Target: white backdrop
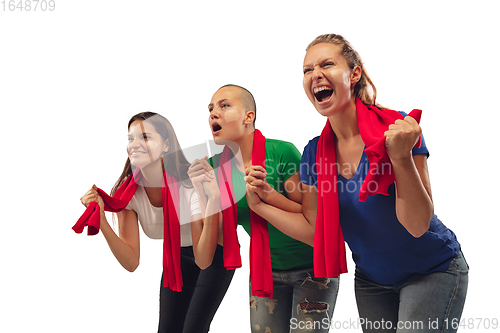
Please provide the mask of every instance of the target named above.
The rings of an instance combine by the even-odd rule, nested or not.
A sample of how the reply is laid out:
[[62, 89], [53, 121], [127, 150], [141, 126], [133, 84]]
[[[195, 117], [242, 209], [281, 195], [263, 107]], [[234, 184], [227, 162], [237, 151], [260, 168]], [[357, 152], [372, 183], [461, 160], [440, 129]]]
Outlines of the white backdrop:
[[[1, 268], [0, 300], [2, 307], [0, 326], [1, 332], [156, 332], [161, 268], [161, 241], [153, 241], [141, 234], [141, 264], [134, 274], [126, 272], [114, 258], [102, 236], [77, 235], [70, 229], [84, 210], [79, 199], [93, 183], [109, 191], [124, 166], [128, 118], [145, 110], [159, 112], [172, 122], [182, 146], [189, 147], [211, 139], [207, 106], [215, 89], [230, 82], [244, 86], [255, 95], [258, 111], [257, 126], [268, 137], [291, 141], [301, 150], [309, 140], [320, 133], [325, 121], [312, 107], [302, 88], [302, 64], [306, 45], [320, 33], [341, 33], [356, 47], [379, 91], [379, 103], [398, 110], [423, 109], [422, 125], [430, 153], [429, 166], [436, 213], [457, 235], [471, 268], [469, 290], [463, 318], [475, 320], [467, 330], [486, 331], [474, 318], [497, 319], [499, 290], [495, 286], [498, 268], [490, 265], [498, 240], [498, 182], [494, 151], [499, 131], [498, 82], [498, 36], [499, 26], [495, 1], [419, 1], [412, 4], [395, 1], [256, 1], [241, 3], [234, 1], [205, 1], [55, 0], [55, 11], [12, 11], [0, 9], [0, 110], [2, 117], [2, 184], [0, 248]], [[248, 285], [248, 237], [240, 230], [244, 267], [239, 269], [212, 324], [212, 332], [249, 332]], [[341, 285], [333, 320], [340, 323], [357, 320], [353, 286], [354, 267], [349, 256], [349, 273], [341, 276]], [[362, 332], [351, 327], [343, 331]]]

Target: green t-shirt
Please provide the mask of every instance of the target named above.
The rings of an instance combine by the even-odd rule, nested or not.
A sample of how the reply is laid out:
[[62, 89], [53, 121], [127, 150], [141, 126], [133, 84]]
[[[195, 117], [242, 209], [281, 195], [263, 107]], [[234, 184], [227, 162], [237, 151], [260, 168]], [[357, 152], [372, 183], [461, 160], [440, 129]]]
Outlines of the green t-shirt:
[[[265, 148], [265, 163], [267, 174], [266, 179], [270, 186], [277, 191], [286, 196], [284, 189], [284, 182], [291, 176], [299, 170], [301, 158], [301, 154], [293, 144], [283, 141], [271, 139], [266, 139]], [[308, 268], [313, 266], [313, 248], [284, 234], [268, 222], [268, 228], [271, 252], [271, 258], [272, 268], [276, 270], [284, 270]], [[244, 173], [237, 169], [233, 159], [231, 164], [232, 168], [232, 183], [235, 196], [237, 200], [238, 216], [238, 224], [242, 225], [246, 231], [250, 236], [250, 210], [246, 198], [246, 185], [244, 179]], [[217, 154], [210, 158], [209, 163], [216, 169], [215, 174], [218, 178], [218, 172], [217, 168], [222, 154]]]

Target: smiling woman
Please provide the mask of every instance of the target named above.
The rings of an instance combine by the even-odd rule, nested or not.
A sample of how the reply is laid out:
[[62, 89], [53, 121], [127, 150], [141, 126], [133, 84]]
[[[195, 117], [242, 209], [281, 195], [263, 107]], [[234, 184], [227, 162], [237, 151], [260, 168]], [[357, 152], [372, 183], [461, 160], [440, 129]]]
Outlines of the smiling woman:
[[[218, 215], [210, 215], [205, 212], [219, 205], [219, 196], [214, 192], [215, 181], [208, 181], [203, 184], [207, 198], [200, 202], [192, 183], [187, 174], [187, 170], [190, 165], [181, 149], [174, 131], [169, 121], [160, 115], [152, 112], [144, 112], [131, 117], [128, 126], [129, 131], [127, 149], [128, 157], [123, 172], [112, 189], [113, 199], [94, 186], [80, 199], [86, 207], [100, 205], [100, 228], [113, 254], [124, 268], [132, 272], [138, 267], [140, 255], [139, 236], [139, 222], [147, 237], [164, 240], [164, 267], [160, 292], [160, 315], [158, 332], [180, 333], [195, 332], [208, 332], [210, 324], [231, 282], [234, 271], [227, 271], [222, 262], [222, 247], [218, 245], [219, 231]], [[119, 234], [117, 235], [107, 222], [104, 209], [110, 210], [111, 205], [117, 214]], [[74, 230], [80, 232], [84, 229], [79, 227]], [[116, 201], [121, 206], [116, 208]]]
[[136, 120], [130, 125], [127, 150], [129, 157], [130, 163], [140, 168], [144, 171], [148, 164], [152, 166], [154, 161], [159, 161], [161, 156], [169, 150], [169, 139], [163, 140], [152, 124], [141, 120]]
[[[125, 164], [124, 170], [112, 189], [111, 194], [113, 194], [123, 182], [132, 172], [132, 165], [141, 169], [146, 168], [146, 174], [148, 169], [158, 170], [159, 167], [163, 167], [171, 174], [175, 175], [179, 179], [185, 179], [188, 162], [183, 153], [172, 126], [168, 120], [160, 115], [152, 112], [144, 112], [136, 115], [131, 118], [128, 124], [129, 133], [128, 138], [127, 153], [129, 156]], [[158, 172], [155, 176], [158, 178]]]

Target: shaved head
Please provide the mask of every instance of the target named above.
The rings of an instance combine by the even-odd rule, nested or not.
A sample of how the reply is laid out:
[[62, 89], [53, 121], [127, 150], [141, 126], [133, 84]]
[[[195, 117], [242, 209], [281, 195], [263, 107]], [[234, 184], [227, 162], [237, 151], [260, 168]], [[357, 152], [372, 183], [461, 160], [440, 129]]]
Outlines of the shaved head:
[[253, 124], [255, 128], [256, 110], [256, 104], [253, 95], [246, 89], [240, 86], [232, 84], [227, 84], [218, 89], [220, 90], [227, 87], [231, 87], [236, 88], [239, 92], [239, 99], [240, 101], [243, 105], [245, 109], [244, 111], [254, 111], [254, 117]]

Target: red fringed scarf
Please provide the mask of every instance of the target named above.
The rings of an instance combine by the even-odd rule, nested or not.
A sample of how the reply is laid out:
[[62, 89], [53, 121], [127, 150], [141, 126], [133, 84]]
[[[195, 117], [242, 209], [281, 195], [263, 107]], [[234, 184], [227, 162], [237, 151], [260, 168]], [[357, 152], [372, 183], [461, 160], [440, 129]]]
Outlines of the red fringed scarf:
[[[223, 232], [224, 262], [227, 269], [232, 269], [241, 267], [241, 260], [237, 235], [236, 228], [238, 224], [238, 212], [232, 184], [232, 178], [231, 161], [232, 153], [230, 149], [226, 146], [223, 151], [219, 164], [218, 177], [221, 194], [221, 201], [222, 207], [228, 207], [223, 210]], [[273, 288], [271, 260], [270, 257], [270, 245], [267, 225], [267, 221], [252, 211], [251, 212], [251, 230], [250, 253], [250, 275], [252, 290], [252, 294], [256, 296], [272, 298]], [[265, 138], [259, 130], [255, 130], [253, 139], [252, 160], [252, 165], [259, 165], [265, 168]]]
[[[317, 144], [316, 160], [317, 166], [317, 186], [318, 190], [317, 199], [318, 204], [314, 243], [314, 269], [316, 277], [327, 277], [336, 278], [342, 273], [347, 272], [345, 245], [339, 219], [339, 205], [337, 183], [337, 175], [334, 134], [328, 119]], [[365, 151], [369, 162], [369, 170], [359, 192], [359, 200], [364, 203], [367, 197], [376, 194], [388, 195], [388, 188], [395, 180], [390, 159], [386, 151], [384, 134], [388, 127], [398, 119], [405, 118], [400, 113], [393, 110], [380, 110], [374, 106], [368, 106], [362, 103], [360, 99], [356, 97], [356, 108], [358, 125], [361, 137], [367, 147]], [[415, 109], [408, 115], [420, 122], [421, 110]], [[387, 162], [391, 165], [390, 172], [378, 172], [383, 169]], [[420, 138], [415, 147], [420, 147], [421, 142]], [[332, 165], [336, 167], [330, 171]]]
[[[177, 180], [172, 176], [164, 172], [162, 184], [162, 202], [164, 218], [163, 264], [163, 274], [164, 286], [170, 288], [174, 291], [181, 291], [182, 287], [182, 276], [180, 264], [180, 229], [179, 218], [177, 214], [179, 210], [179, 185]], [[141, 174], [138, 167], [133, 174], [129, 176], [112, 197], [107, 194], [101, 189], [97, 189], [105, 204], [104, 210], [112, 212], [118, 212], [123, 210], [129, 203], [136, 191]], [[82, 233], [86, 225], [88, 228], [88, 235], [94, 235], [98, 233], [100, 228], [100, 208], [97, 202], [91, 202], [72, 229], [77, 233]]]

